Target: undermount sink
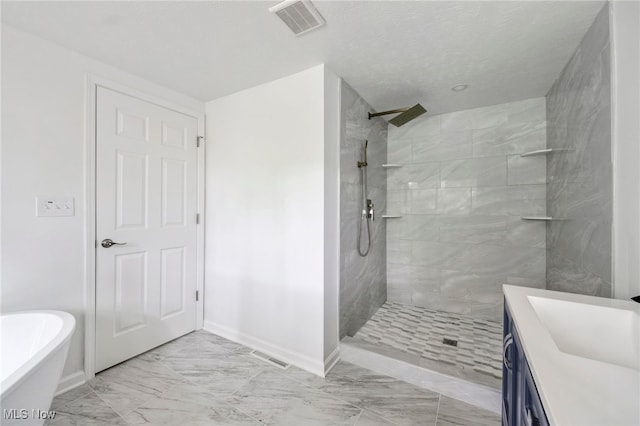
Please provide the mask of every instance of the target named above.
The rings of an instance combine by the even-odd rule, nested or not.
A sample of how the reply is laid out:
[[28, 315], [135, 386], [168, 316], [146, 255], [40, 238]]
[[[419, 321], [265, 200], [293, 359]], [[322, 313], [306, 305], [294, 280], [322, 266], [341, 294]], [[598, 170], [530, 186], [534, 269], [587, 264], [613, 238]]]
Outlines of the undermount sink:
[[537, 316], [549, 333], [559, 350], [564, 353], [629, 368], [640, 371], [640, 314], [635, 311], [548, 298], [528, 295], [527, 297]]

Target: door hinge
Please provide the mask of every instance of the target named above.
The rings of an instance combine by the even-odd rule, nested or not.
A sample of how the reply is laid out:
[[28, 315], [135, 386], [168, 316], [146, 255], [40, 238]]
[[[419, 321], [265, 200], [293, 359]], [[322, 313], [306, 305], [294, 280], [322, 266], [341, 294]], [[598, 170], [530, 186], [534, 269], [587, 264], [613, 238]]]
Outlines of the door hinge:
[[200, 291], [196, 290], [196, 301], [199, 301], [199, 292]]
[[199, 224], [200, 222], [200, 215], [198, 212], [196, 215], [196, 224]]
[[202, 136], [198, 136], [197, 139], [197, 145], [198, 149], [200, 147], [202, 142], [204, 141], [204, 137]]

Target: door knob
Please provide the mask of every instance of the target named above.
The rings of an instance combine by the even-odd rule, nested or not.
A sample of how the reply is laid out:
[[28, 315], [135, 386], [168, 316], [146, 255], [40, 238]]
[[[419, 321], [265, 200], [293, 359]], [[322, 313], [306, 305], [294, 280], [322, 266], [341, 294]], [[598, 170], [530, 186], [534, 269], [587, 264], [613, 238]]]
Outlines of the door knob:
[[109, 248], [114, 245], [124, 245], [128, 244], [126, 242], [122, 243], [117, 243], [110, 239], [105, 239], [101, 241], [101, 243], [102, 247], [107, 248]]

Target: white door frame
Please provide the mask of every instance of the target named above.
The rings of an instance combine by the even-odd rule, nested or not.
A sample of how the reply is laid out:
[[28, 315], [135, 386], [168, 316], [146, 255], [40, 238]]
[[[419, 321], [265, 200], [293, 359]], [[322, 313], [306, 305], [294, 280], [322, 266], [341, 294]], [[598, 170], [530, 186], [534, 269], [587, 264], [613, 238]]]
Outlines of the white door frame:
[[[96, 308], [96, 243], [96, 157], [96, 93], [98, 85], [114, 91], [179, 112], [198, 119], [198, 136], [205, 136], [205, 113], [198, 112], [158, 97], [141, 92], [136, 89], [87, 73], [86, 84], [86, 142], [85, 193], [86, 197], [85, 246], [85, 271], [86, 275], [85, 296], [85, 323], [84, 366], [85, 380], [91, 380], [95, 375], [95, 350], [96, 336], [95, 332], [96, 324], [95, 320]], [[203, 142], [198, 149], [197, 166], [197, 209], [200, 220], [197, 230], [196, 274], [197, 278], [196, 289], [200, 296], [196, 304], [196, 330], [203, 328], [204, 310], [204, 223], [205, 193], [204, 189], [205, 181], [205, 145]]]

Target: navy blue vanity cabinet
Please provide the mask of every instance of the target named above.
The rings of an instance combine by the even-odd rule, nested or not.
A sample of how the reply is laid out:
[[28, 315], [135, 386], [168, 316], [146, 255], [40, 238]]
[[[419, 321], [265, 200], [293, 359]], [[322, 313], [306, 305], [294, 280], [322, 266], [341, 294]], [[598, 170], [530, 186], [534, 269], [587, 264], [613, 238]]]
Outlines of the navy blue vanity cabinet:
[[533, 426], [549, 426], [546, 416], [542, 407], [542, 404], [529, 367], [525, 361], [523, 390], [522, 407], [520, 414], [521, 422], [522, 425]]
[[516, 344], [517, 334], [509, 311], [505, 300], [504, 318], [503, 316], [503, 346], [502, 401], [502, 422], [503, 426], [514, 426], [519, 425], [518, 419], [520, 414], [518, 397], [520, 393], [517, 391], [520, 387], [518, 370], [521, 359], [519, 340]]
[[549, 426], [534, 382], [521, 345], [519, 337], [506, 302], [504, 303], [503, 352], [502, 401], [502, 426]]

